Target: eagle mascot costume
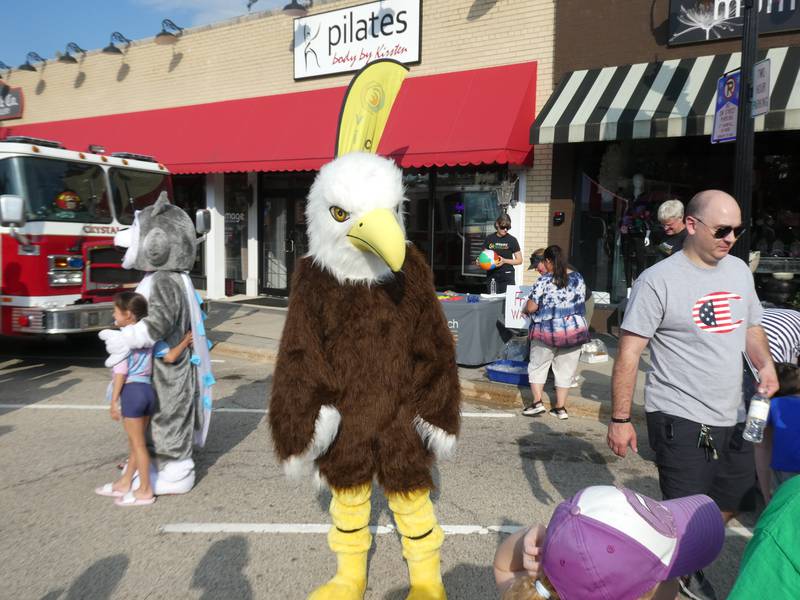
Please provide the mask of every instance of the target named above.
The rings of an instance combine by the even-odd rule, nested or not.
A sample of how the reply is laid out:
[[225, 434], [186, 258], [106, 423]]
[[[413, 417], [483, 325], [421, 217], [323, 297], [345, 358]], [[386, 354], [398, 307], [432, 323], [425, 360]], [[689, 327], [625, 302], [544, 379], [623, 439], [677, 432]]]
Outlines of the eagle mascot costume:
[[[195, 483], [194, 446], [203, 447], [207, 435], [212, 405], [211, 387], [215, 382], [211, 369], [204, 323], [205, 316], [200, 307], [200, 300], [187, 273], [195, 262], [197, 243], [195, 226], [183, 209], [169, 203], [166, 192], [162, 192], [154, 204], [136, 213], [132, 226], [115, 236], [115, 245], [127, 249], [121, 265], [127, 269], [136, 269], [147, 273], [135, 290], [148, 299], [148, 316], [120, 330], [102, 330], [99, 335], [105, 342], [109, 357], [105, 364], [110, 367], [124, 359], [132, 349], [166, 345], [171, 348], [177, 345], [190, 329], [193, 334], [192, 352], [185, 351], [172, 365], [160, 360], [153, 360], [152, 384], [157, 396], [157, 406], [148, 430], [148, 444], [153, 460], [151, 464], [151, 480], [155, 495], [187, 493]], [[134, 487], [138, 487], [138, 476], [134, 481]], [[162, 355], [156, 348], [155, 357]]]
[[275, 449], [287, 472], [302, 472], [310, 464], [331, 490], [329, 545], [337, 557], [337, 575], [309, 595], [309, 600], [362, 600], [367, 583], [367, 555], [372, 542], [369, 528], [371, 487], [374, 478], [383, 488], [401, 538], [410, 578], [409, 600], [439, 600], [447, 598], [440, 574], [440, 549], [445, 535], [436, 520], [429, 494], [433, 486], [431, 471], [433, 460], [453, 452], [460, 421], [460, 390], [453, 339], [434, 291], [432, 273], [423, 255], [406, 241], [402, 213], [404, 194], [401, 171], [392, 160], [360, 152], [343, 155], [322, 167], [311, 188], [306, 208], [310, 253], [301, 260], [295, 274], [273, 381], [269, 420]]

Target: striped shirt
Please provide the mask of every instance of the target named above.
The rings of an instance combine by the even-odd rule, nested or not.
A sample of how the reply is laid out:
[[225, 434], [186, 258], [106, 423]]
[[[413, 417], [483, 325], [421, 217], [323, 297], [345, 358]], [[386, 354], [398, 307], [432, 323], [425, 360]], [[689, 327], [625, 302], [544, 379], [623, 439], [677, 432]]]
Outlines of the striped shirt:
[[764, 312], [761, 324], [765, 331], [767, 337], [771, 355], [775, 362], [785, 362], [797, 364], [800, 353], [800, 311], [789, 309], [766, 308]]

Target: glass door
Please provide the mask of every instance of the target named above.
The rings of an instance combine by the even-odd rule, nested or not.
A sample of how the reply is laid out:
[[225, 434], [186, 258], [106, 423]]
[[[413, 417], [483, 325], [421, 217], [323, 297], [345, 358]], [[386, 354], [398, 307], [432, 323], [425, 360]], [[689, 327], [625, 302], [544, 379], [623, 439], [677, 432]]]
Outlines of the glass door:
[[286, 190], [266, 194], [262, 201], [261, 220], [262, 225], [261, 238], [261, 270], [260, 285], [262, 293], [278, 296], [288, 296], [291, 289], [291, 278], [297, 263], [308, 251], [308, 242], [305, 215], [305, 194]]

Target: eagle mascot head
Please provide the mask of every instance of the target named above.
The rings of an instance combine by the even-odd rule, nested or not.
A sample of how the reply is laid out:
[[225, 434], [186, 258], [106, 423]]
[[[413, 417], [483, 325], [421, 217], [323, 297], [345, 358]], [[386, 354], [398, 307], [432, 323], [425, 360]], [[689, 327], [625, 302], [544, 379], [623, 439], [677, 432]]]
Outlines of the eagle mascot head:
[[405, 199], [402, 181], [402, 172], [391, 160], [369, 153], [351, 153], [338, 158], [322, 167], [310, 190], [306, 211], [309, 241], [309, 254], [317, 265], [330, 273], [341, 283], [371, 283], [385, 280], [401, 270], [406, 256], [405, 230], [403, 225], [402, 208]]

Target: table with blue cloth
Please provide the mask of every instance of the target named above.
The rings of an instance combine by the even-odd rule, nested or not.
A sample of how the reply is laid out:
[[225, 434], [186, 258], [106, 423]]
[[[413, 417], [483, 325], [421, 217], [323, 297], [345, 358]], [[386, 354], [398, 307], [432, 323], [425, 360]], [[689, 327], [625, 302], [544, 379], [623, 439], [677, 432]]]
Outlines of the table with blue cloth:
[[486, 364], [497, 360], [504, 346], [504, 341], [501, 336], [502, 324], [504, 320], [504, 298], [482, 298], [477, 302], [468, 302], [466, 294], [456, 299], [440, 300], [450, 330], [456, 340], [456, 364], [467, 366], [476, 366]]

